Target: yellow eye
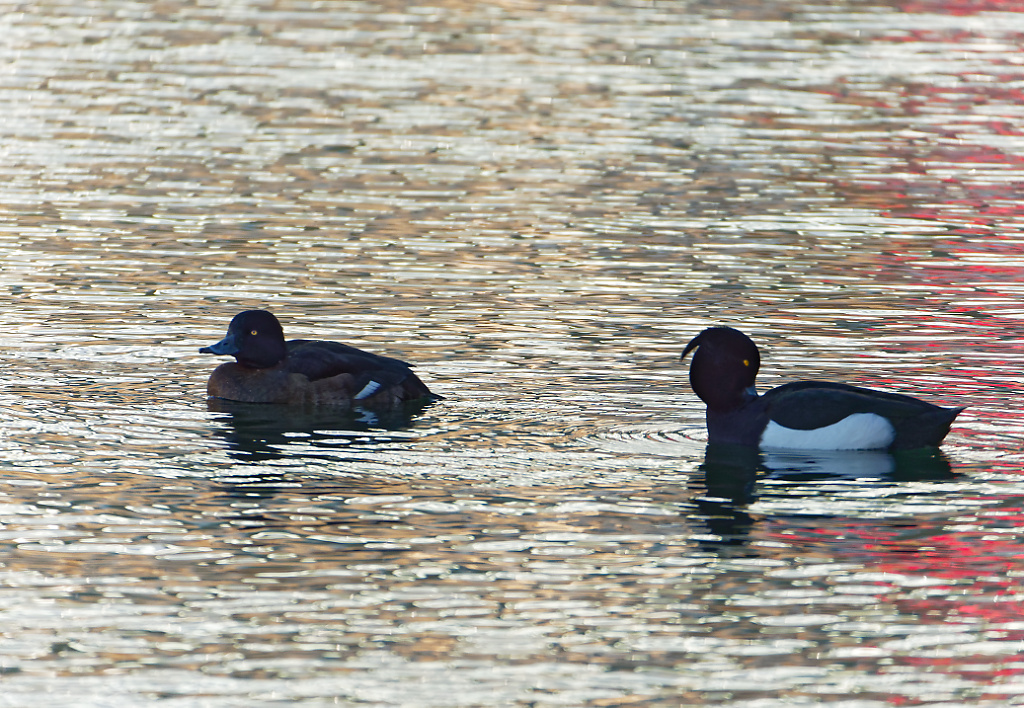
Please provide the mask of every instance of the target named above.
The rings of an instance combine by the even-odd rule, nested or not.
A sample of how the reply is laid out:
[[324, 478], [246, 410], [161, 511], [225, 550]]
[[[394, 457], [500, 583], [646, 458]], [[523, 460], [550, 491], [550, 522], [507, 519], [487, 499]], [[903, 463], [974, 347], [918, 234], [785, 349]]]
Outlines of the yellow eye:
[[[750, 363], [749, 360], [745, 359], [742, 362], [745, 367], [749, 367]], [[255, 332], [252, 333], [255, 334]]]
[[250, 334], [254, 336], [258, 334], [258, 331], [254, 329], [252, 330], [251, 330]]

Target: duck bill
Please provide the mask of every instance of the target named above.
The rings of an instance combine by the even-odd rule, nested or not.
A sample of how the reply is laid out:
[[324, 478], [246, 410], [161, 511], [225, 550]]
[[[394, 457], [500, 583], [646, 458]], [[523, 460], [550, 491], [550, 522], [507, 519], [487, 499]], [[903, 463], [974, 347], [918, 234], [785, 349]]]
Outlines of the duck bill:
[[233, 355], [238, 353], [240, 349], [233, 334], [229, 334], [224, 339], [210, 346], [204, 347], [199, 350], [200, 353], [209, 353], [219, 355]]

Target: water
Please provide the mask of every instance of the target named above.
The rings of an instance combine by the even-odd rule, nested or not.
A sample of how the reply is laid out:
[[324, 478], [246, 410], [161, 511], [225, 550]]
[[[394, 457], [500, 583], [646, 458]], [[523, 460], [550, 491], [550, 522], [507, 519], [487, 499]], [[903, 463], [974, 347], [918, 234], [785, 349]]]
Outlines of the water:
[[[0, 322], [4, 335], [0, 433], [0, 705], [737, 706], [1013, 705], [1024, 698], [1020, 530], [1024, 489], [1019, 368], [1022, 334], [1021, 14], [1001, 3], [803, 4], [607, 3], [130, 3], [102, 1], [11, 5], [0, 17]], [[905, 391], [944, 405], [968, 405], [940, 454], [910, 460], [882, 454], [739, 457], [706, 450], [702, 411], [677, 356], [699, 329], [718, 322], [741, 327], [762, 345], [761, 388], [810, 376]], [[256, 306], [275, 310], [290, 336], [332, 338], [412, 361], [429, 387], [447, 397], [408, 419], [278, 414], [206, 404], [205, 381], [217, 360], [196, 350], [222, 337], [232, 314]]]

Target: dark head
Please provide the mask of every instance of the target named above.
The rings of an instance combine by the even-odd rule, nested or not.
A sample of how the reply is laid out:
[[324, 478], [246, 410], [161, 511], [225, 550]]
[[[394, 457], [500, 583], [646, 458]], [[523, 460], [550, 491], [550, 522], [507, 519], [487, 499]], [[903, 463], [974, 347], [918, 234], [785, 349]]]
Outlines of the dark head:
[[703, 331], [688, 343], [681, 358], [685, 358], [690, 351], [696, 349], [692, 359], [689, 377], [692, 388], [711, 411], [726, 412], [738, 409], [755, 397], [754, 385], [760, 362], [759, 352], [753, 341], [740, 331], [727, 327], [714, 327]]
[[271, 312], [260, 310], [248, 310], [240, 313], [234, 317], [229, 325], [227, 336], [219, 342], [211, 346], [201, 348], [199, 352], [234, 356], [239, 364], [252, 368], [270, 368], [282, 362], [288, 354], [281, 325]]

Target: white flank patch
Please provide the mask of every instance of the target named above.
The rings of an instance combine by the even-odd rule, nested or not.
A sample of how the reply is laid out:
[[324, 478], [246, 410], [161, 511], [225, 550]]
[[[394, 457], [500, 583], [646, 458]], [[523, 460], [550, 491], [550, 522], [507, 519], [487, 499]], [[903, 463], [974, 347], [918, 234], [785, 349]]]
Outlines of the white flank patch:
[[376, 393], [381, 387], [380, 383], [372, 380], [362, 388], [354, 397], [355, 400], [362, 400]]
[[761, 436], [760, 445], [767, 448], [815, 450], [866, 450], [887, 448], [895, 438], [894, 428], [884, 417], [870, 413], [859, 413], [851, 415], [832, 425], [810, 430], [801, 430], [787, 428], [771, 421]]

